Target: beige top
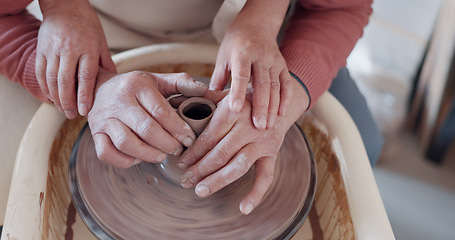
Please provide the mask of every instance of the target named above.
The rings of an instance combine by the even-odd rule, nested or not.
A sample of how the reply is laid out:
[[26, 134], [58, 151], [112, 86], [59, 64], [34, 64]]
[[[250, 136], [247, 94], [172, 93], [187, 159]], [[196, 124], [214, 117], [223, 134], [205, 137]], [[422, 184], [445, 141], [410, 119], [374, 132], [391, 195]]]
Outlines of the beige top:
[[[155, 43], [170, 42], [190, 42], [215, 43], [216, 41], [212, 32], [212, 25], [216, 16], [220, 12], [238, 12], [244, 4], [232, 3], [240, 1], [236, 0], [153, 0], [155, 1], [147, 0], [89, 0], [98, 13], [106, 35], [110, 48], [117, 49], [126, 49]], [[236, 9], [238, 10], [232, 11], [232, 5], [242, 5]], [[230, 17], [221, 16], [222, 21], [224, 21]], [[219, 10], [229, 8], [228, 10], [221, 11]]]

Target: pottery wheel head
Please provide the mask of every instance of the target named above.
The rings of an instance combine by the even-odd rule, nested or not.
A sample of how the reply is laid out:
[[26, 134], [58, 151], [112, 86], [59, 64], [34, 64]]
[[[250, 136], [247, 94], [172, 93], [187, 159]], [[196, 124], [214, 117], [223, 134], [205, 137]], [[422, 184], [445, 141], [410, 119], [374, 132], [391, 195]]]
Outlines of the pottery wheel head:
[[239, 207], [240, 201], [249, 191], [254, 181], [254, 168], [241, 178], [218, 192], [206, 198], [199, 198], [192, 189], [185, 189], [172, 181], [159, 170], [160, 165], [143, 162], [128, 169], [116, 168], [98, 159], [88, 126], [83, 129], [73, 149], [70, 161], [70, 184], [74, 202], [82, 218], [94, 235], [101, 239], [148, 239], [152, 238], [169, 239], [287, 239], [300, 227], [307, 215], [314, 197], [315, 185], [315, 168], [312, 156], [308, 149], [303, 133], [298, 126], [294, 124], [288, 132], [278, 155], [276, 164], [274, 181], [260, 205], [248, 215], [241, 214]]

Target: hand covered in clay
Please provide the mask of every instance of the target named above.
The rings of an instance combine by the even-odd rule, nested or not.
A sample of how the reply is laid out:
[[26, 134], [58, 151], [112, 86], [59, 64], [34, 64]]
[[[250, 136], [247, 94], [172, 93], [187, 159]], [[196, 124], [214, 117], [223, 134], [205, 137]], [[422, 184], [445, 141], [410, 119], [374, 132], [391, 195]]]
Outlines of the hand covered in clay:
[[256, 169], [254, 186], [241, 202], [239, 207], [242, 214], [249, 214], [260, 202], [273, 180], [276, 156], [286, 133], [290, 127], [306, 109], [308, 105], [308, 96], [295, 80], [292, 87], [300, 87], [293, 96], [293, 101], [289, 109], [289, 114], [277, 117], [274, 127], [263, 129], [256, 128], [251, 121], [252, 96], [251, 92], [247, 94], [246, 102], [240, 112], [234, 113], [230, 109], [228, 100], [229, 96], [225, 97], [219, 104], [210, 122], [204, 131], [198, 138], [192, 147], [183, 153], [178, 166], [187, 169], [181, 179], [182, 186], [186, 188], [195, 187], [195, 191], [198, 196], [203, 197], [210, 195], [233, 182], [248, 172], [253, 163]]
[[92, 106], [95, 84], [99, 65], [115, 73], [115, 66], [111, 58], [103, 31], [97, 15], [87, 0], [44, 0], [39, 2], [44, 16], [38, 35], [37, 52], [35, 66], [37, 79], [42, 90], [61, 112], [65, 114], [67, 118], [74, 119], [79, 113], [84, 116], [89, 112]]
[[189, 125], [185, 122], [181, 118], [165, 99], [174, 94], [180, 93], [186, 96], [202, 96], [206, 93], [208, 86], [194, 81], [187, 73], [157, 74], [138, 71], [122, 74], [114, 74], [101, 69], [98, 78], [94, 103], [92, 109], [88, 115], [89, 126], [93, 137], [98, 158], [110, 163], [116, 167], [127, 168], [144, 161], [155, 163], [161, 162], [166, 159], [167, 154], [180, 155], [184, 148], [192, 145], [196, 137]]
[[285, 1], [279, 1], [281, 11], [274, 7], [277, 3], [263, 3], [255, 4], [261, 1], [248, 1], [242, 11], [226, 32], [223, 39], [218, 53], [215, 67], [210, 84], [210, 89], [221, 90], [226, 86], [230, 76], [232, 79], [229, 97], [229, 106], [233, 112], [241, 112], [250, 79], [254, 90], [252, 100], [252, 119], [255, 127], [262, 129], [272, 127], [278, 114], [284, 115], [289, 104], [292, 91], [289, 82], [293, 80], [288, 71], [287, 65], [279, 49], [277, 41], [277, 35], [289, 3]]

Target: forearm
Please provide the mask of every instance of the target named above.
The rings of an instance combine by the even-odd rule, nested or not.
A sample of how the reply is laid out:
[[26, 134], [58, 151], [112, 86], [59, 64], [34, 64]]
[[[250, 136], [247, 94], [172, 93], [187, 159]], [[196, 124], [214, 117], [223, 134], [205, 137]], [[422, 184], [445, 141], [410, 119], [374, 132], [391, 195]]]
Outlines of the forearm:
[[313, 105], [317, 100], [329, 87], [338, 70], [346, 64], [346, 59], [354, 47], [356, 42], [362, 35], [364, 26], [368, 23], [368, 19], [371, 12], [371, 0], [361, 0], [341, 1], [322, 4], [320, 1], [300, 1], [295, 12], [290, 24], [287, 29], [281, 48], [281, 52], [286, 60], [289, 70], [297, 76], [304, 83], [308, 90], [311, 98], [311, 105]]
[[33, 1], [31, 0], [0, 0], [0, 16], [7, 15], [13, 15], [18, 14], [23, 11], [24, 11], [27, 6]]
[[42, 92], [36, 79], [35, 70], [35, 54], [38, 32], [40, 25], [40, 21], [35, 18], [25, 10], [26, 4], [22, 10], [15, 8], [13, 12], [9, 14], [3, 11], [0, 17], [0, 74], [2, 74], [12, 81], [18, 82], [28, 90], [33, 96], [42, 101], [48, 101], [47, 97]]
[[266, 33], [276, 38], [281, 27], [283, 23], [284, 18], [289, 7], [290, 0], [248, 0], [235, 20], [234, 23], [238, 22], [247, 23], [250, 27]]

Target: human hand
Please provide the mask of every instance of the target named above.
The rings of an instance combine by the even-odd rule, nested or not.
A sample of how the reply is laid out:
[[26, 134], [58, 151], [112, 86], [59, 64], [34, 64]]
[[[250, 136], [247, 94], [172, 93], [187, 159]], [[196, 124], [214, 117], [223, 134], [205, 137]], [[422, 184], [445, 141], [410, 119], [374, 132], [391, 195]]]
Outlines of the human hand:
[[[289, 114], [277, 117], [274, 127], [263, 129], [256, 128], [251, 121], [251, 91], [247, 95], [246, 101], [239, 113], [233, 113], [230, 109], [227, 96], [220, 102], [209, 124], [193, 145], [183, 153], [179, 162], [179, 167], [187, 170], [181, 177], [181, 185], [186, 188], [195, 187], [195, 191], [198, 196], [204, 197], [212, 194], [236, 180], [248, 172], [251, 166], [255, 164], [255, 180], [252, 189], [242, 200], [239, 207], [242, 214], [249, 214], [260, 202], [265, 193], [272, 183], [275, 165], [276, 156], [288, 129], [305, 110], [308, 103], [308, 96], [302, 94], [302, 88], [293, 97], [295, 103], [290, 108]], [[295, 82], [292, 87], [296, 87]]]
[[[276, 22], [272, 16], [273, 25], [266, 21], [262, 21], [263, 16], [260, 16], [263, 10], [247, 11], [253, 8], [257, 9], [261, 6], [255, 6], [253, 1], [247, 4], [239, 15], [229, 28], [225, 34], [218, 53], [215, 67], [210, 84], [210, 89], [221, 90], [226, 86], [230, 75], [232, 79], [229, 100], [231, 110], [238, 113], [242, 108], [250, 79], [254, 90], [252, 102], [253, 106], [252, 111], [252, 119], [255, 126], [261, 129], [273, 127], [277, 114], [284, 115], [289, 104], [292, 91], [289, 82], [293, 80], [288, 71], [286, 63], [279, 49], [277, 41], [277, 33], [283, 19], [276, 28]], [[281, 15], [275, 18], [280, 19]], [[281, 5], [287, 6], [285, 3]]]
[[165, 74], [158, 74], [136, 71], [119, 75], [102, 70], [98, 76], [94, 105], [88, 115], [88, 120], [98, 158], [118, 167], [127, 168], [144, 161], [156, 163], [165, 160], [166, 154], [180, 155], [183, 151], [183, 146], [188, 147], [192, 145], [196, 137], [190, 126], [181, 119], [165, 98], [178, 93], [188, 96], [203, 96], [207, 90], [207, 86], [196, 82], [187, 74], [183, 73]]
[[64, 113], [67, 118], [74, 119], [79, 113], [84, 116], [88, 114], [92, 105], [95, 85], [99, 65], [111, 72], [115, 72], [115, 66], [111, 58], [102, 27], [95, 12], [87, 0], [72, 0], [66, 1], [44, 0], [39, 2], [44, 16], [38, 35], [37, 52], [35, 66], [37, 79], [42, 90], [60, 111]]

